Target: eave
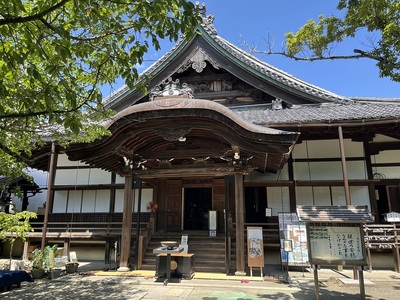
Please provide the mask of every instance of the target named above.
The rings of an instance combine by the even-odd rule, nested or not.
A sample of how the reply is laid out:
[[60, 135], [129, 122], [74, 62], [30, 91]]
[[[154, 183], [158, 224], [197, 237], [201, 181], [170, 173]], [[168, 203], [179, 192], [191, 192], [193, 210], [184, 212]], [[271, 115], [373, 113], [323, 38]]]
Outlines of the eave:
[[[190, 161], [194, 173], [198, 172], [201, 160], [206, 159], [204, 167], [211, 168], [215, 165], [225, 163], [225, 168], [230, 166], [234, 169], [231, 156], [236, 152], [244, 158], [248, 158], [250, 166], [262, 172], [267, 171], [275, 172], [281, 168], [287, 160], [298, 137], [298, 133], [276, 130], [254, 125], [241, 119], [231, 111], [222, 105], [205, 100], [176, 98], [143, 103], [127, 108], [115, 116], [104, 125], [111, 131], [112, 135], [89, 144], [78, 144], [72, 145], [65, 151], [71, 160], [81, 160], [92, 166], [121, 174], [127, 171], [125, 166], [121, 165], [123, 158], [131, 156], [148, 170], [160, 169], [160, 164], [156, 162], [174, 160], [174, 167], [185, 169]], [[187, 141], [183, 143], [177, 141], [179, 135], [171, 139], [168, 135], [173, 135], [181, 131]], [[172, 170], [172, 166], [165, 167], [170, 170], [158, 171], [158, 175], [166, 175]], [[150, 172], [142, 172], [140, 168], [136, 172], [144, 175]]]

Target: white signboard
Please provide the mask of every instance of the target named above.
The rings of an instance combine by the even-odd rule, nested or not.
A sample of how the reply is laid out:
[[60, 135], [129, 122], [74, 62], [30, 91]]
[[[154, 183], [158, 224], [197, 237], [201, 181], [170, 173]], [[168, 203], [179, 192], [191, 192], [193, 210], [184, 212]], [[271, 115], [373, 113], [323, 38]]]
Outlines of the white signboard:
[[247, 241], [248, 261], [248, 265], [250, 268], [250, 274], [252, 277], [252, 267], [259, 267], [261, 271], [261, 277], [264, 275], [262, 270], [264, 265], [264, 259], [263, 238], [263, 234], [262, 227], [247, 227]]
[[388, 212], [390, 213], [386, 213], [384, 217], [387, 222], [400, 222], [400, 213], [394, 212]]
[[364, 260], [364, 250], [363, 252], [364, 243], [360, 231], [360, 227], [337, 227], [309, 226], [309, 242], [312, 260], [319, 260], [330, 261], [335, 260], [340, 261], [347, 260], [349, 261]]

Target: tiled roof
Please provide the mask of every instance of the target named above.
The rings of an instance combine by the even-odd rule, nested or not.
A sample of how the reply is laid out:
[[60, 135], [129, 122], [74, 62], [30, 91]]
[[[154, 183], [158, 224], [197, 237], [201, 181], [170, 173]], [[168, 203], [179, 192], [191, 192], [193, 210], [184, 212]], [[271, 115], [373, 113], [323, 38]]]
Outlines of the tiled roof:
[[332, 223], [347, 222], [356, 223], [373, 222], [374, 218], [369, 211], [367, 206], [297, 206], [296, 210], [299, 221], [304, 222]]
[[245, 64], [267, 76], [267, 77], [276, 81], [288, 88], [297, 90], [320, 98], [324, 100], [347, 103], [353, 101], [349, 98], [333, 93], [299, 79], [259, 59], [247, 52], [232, 44], [218, 35], [215, 38], [219, 45]]
[[[331, 92], [301, 80], [265, 62], [259, 59], [247, 52], [232, 44], [218, 35], [212, 23], [213, 18], [209, 16], [207, 17], [203, 17], [204, 23], [197, 29], [203, 32], [210, 37], [211, 40], [237, 60], [246, 65], [248, 69], [259, 74], [258, 76], [263, 76], [267, 77], [267, 81], [272, 82], [272, 84], [279, 85], [288, 89], [307, 94], [311, 96], [320, 98], [322, 102], [326, 101], [338, 103], [351, 103], [352, 99]], [[176, 51], [177, 51], [189, 42], [182, 38], [174, 47], [148, 68], [139, 76], [138, 82], [140, 82], [141, 78], [148, 78], [163, 64], [170, 61]], [[110, 104], [127, 94], [131, 90], [125, 85], [103, 100], [104, 105]]]
[[270, 106], [249, 108], [235, 109], [234, 112], [244, 119], [255, 124], [266, 126], [276, 124], [291, 124], [321, 122], [334, 122], [354, 120], [369, 120], [389, 118], [400, 118], [400, 104], [378, 104], [380, 103], [365, 104], [356, 102], [352, 104], [313, 105], [305, 106], [307, 105], [277, 110], [272, 110]]

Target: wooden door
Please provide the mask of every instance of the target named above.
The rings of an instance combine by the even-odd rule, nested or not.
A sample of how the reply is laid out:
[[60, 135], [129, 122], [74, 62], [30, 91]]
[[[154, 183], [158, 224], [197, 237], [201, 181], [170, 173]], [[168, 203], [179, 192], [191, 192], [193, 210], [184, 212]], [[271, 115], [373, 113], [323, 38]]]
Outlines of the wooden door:
[[182, 180], [167, 180], [166, 195], [166, 207], [165, 211], [166, 215], [165, 221], [166, 219], [166, 231], [181, 231], [182, 211]]

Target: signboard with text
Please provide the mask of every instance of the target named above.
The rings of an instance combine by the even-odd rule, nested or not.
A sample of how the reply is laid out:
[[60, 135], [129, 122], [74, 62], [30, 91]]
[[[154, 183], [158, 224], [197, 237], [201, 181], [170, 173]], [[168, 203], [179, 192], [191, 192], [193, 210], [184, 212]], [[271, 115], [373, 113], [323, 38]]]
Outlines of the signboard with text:
[[[307, 242], [306, 223], [299, 221], [297, 215], [294, 213], [279, 213], [278, 216], [279, 220], [279, 224], [281, 251], [281, 263], [290, 266], [308, 266], [309, 262]], [[285, 251], [284, 245], [285, 241], [291, 241], [292, 251]]]
[[328, 226], [323, 226], [316, 223], [307, 223], [307, 230], [309, 242], [309, 249], [310, 263], [318, 265], [367, 265], [365, 251], [363, 229], [361, 225], [352, 223], [346, 224], [341, 223], [337, 224], [332, 223]]
[[262, 227], [247, 227], [247, 241], [248, 249], [247, 247], [248, 259], [248, 266], [251, 267], [257, 267], [262, 268], [264, 265], [264, 259], [263, 238], [263, 234]]

